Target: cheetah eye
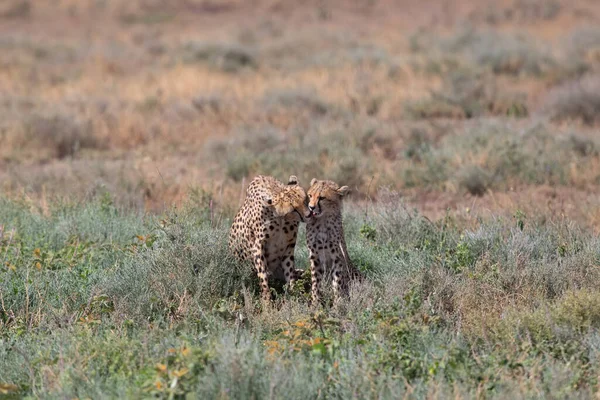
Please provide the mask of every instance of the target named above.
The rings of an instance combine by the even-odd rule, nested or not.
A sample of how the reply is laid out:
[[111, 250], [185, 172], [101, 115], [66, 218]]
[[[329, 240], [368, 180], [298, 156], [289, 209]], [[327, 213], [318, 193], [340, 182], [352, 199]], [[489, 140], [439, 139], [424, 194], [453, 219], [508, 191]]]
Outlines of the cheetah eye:
[[320, 201], [325, 199], [325, 197], [321, 196], [317, 199]]

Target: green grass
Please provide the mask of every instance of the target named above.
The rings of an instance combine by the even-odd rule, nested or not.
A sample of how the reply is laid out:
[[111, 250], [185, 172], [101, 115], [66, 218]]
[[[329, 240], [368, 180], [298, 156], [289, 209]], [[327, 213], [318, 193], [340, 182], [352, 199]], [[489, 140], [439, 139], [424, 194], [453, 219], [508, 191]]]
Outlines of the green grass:
[[[448, 217], [434, 222], [405, 207], [396, 194], [385, 190], [367, 214], [350, 206], [345, 216], [349, 254], [368, 277], [339, 309], [311, 310], [303, 293], [279, 294], [272, 309], [261, 309], [257, 284], [249, 266], [239, 264], [227, 254], [227, 218], [211, 220], [210, 213], [198, 206], [172, 210], [162, 216], [147, 216], [116, 209], [108, 195], [80, 204], [55, 204], [46, 214], [24, 201], [1, 199], [0, 276], [0, 389], [16, 397], [83, 398], [117, 397], [278, 398], [379, 398], [451, 396], [586, 398], [597, 389], [600, 312], [600, 243], [594, 235], [569, 222], [541, 224], [516, 211], [514, 219], [491, 218], [471, 225]], [[297, 248], [299, 267], [307, 267], [306, 251], [302, 234]]]

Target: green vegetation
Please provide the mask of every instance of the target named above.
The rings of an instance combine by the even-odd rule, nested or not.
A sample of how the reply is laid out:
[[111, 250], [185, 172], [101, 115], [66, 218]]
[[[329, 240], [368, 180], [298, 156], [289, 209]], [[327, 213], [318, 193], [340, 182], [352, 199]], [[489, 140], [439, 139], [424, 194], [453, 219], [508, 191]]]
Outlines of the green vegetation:
[[600, 79], [598, 75], [590, 75], [574, 81], [568, 81], [557, 87], [552, 90], [545, 102], [545, 112], [552, 118], [556, 120], [578, 120], [588, 125], [592, 126], [600, 120]]
[[[600, 1], [533, 0], [438, 2], [348, 1], [134, 0], [60, 1], [6, 0], [0, 3], [0, 22], [5, 24], [0, 44], [0, 399], [41, 398], [395, 399], [400, 398], [597, 398], [600, 372], [600, 202], [597, 195], [600, 184]], [[344, 222], [349, 255], [367, 279], [353, 287], [349, 299], [333, 309], [331, 284], [326, 277], [323, 309], [310, 309], [310, 271], [290, 291], [277, 283], [272, 307], [261, 305], [257, 280], [250, 266], [234, 260], [227, 249], [228, 227], [249, 182], [258, 173], [284, 179], [294, 173], [306, 187], [312, 178], [329, 179], [351, 187], [352, 197], [346, 200]], [[307, 269], [308, 256], [302, 227], [295, 256], [298, 267]]]
[[[400, 129], [382, 124], [364, 127], [358, 123], [343, 127], [341, 123], [328, 126], [319, 121], [302, 130], [294, 127], [287, 132], [266, 128], [249, 128], [233, 135], [231, 139], [214, 139], [207, 144], [206, 154], [220, 164], [230, 179], [240, 182], [244, 177], [261, 173], [284, 176], [293, 170], [303, 182], [309, 182], [312, 177], [324, 176], [354, 187], [366, 187], [369, 177], [376, 175], [384, 182], [403, 187], [431, 187], [438, 188], [451, 185], [475, 195], [482, 195], [489, 189], [504, 189], [517, 184], [583, 185], [597, 183], [600, 178], [594, 166], [598, 161], [598, 143], [591, 137], [575, 134], [559, 134], [551, 125], [530, 123], [519, 125], [496, 120], [484, 120], [456, 128], [450, 124], [437, 139], [437, 132], [418, 128]], [[383, 161], [393, 161], [392, 171]]]
[[490, 74], [468, 68], [458, 68], [446, 74], [443, 87], [439, 90], [432, 92], [430, 98], [409, 101], [404, 105], [407, 116], [417, 119], [443, 118], [466, 119], [492, 115], [522, 118], [528, 116], [528, 110], [522, 93], [505, 92], [498, 89], [494, 78]]
[[[0, 218], [4, 223], [0, 241], [2, 268], [0, 275], [0, 390], [15, 397], [180, 397], [188, 394], [203, 398], [264, 398], [270, 396], [292, 398], [396, 398], [400, 393], [422, 398], [433, 393], [467, 396], [512, 397], [550, 396], [567, 398], [590, 395], [597, 385], [597, 330], [600, 326], [600, 273], [597, 267], [600, 245], [596, 237], [566, 221], [559, 224], [539, 224], [517, 211], [515, 219], [493, 219], [470, 226], [450, 217], [433, 222], [406, 208], [394, 192], [380, 192], [381, 202], [373, 207], [367, 219], [358, 211], [345, 214], [350, 255], [369, 277], [365, 283], [353, 289], [349, 300], [339, 309], [311, 310], [303, 293], [279, 294], [272, 309], [261, 309], [257, 283], [248, 265], [240, 265], [228, 255], [226, 244], [227, 223], [215, 225], [207, 210], [191, 206], [173, 210], [158, 218], [117, 210], [107, 194], [85, 204], [55, 204], [45, 217], [27, 202], [3, 199], [0, 205]], [[298, 251], [300, 266], [306, 267], [306, 250], [301, 240]]]

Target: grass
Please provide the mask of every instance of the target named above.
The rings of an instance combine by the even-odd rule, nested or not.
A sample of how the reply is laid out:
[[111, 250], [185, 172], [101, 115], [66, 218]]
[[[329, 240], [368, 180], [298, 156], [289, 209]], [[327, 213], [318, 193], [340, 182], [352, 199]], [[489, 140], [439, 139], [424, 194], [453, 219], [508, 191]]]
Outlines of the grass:
[[[469, 1], [434, 9], [422, 2], [303, 2], [300, 6], [289, 2], [220, 0], [56, 2], [11, 0], [0, 6], [0, 21], [5, 22], [0, 48], [0, 323], [0, 397], [13, 398], [494, 398], [591, 398], [598, 393], [599, 270], [598, 207], [597, 76], [599, 64], [598, 5], [586, 0], [561, 1], [515, 0], [496, 5]], [[353, 196], [345, 202], [344, 220], [349, 256], [367, 277], [338, 308], [310, 309], [307, 276], [290, 293], [277, 286], [273, 307], [262, 307], [255, 274], [230, 256], [226, 244], [229, 225], [247, 181], [260, 172], [282, 179], [294, 173], [306, 187], [312, 178], [331, 179], [351, 187]], [[299, 268], [309, 264], [302, 228], [295, 257]], [[324, 299], [332, 300], [331, 286], [326, 283]]]
[[417, 186], [446, 184], [463, 186], [473, 194], [482, 193], [486, 187], [496, 188], [518, 183], [548, 183], [556, 185], [579, 185], [586, 181], [593, 182], [597, 179], [595, 175], [587, 175], [588, 168], [596, 163], [594, 152], [595, 145], [584, 137], [559, 135], [549, 132], [547, 126], [537, 125], [528, 126], [519, 132], [505, 125], [493, 123], [475, 124], [467, 133], [446, 135], [437, 145], [425, 144], [408, 154], [414, 163], [399, 168], [406, 186]]
[[[354, 289], [342, 309], [311, 312], [304, 295], [280, 295], [273, 309], [260, 311], [258, 285], [248, 265], [240, 265], [228, 255], [226, 244], [227, 222], [211, 222], [209, 210], [194, 208], [175, 209], [158, 218], [116, 210], [108, 195], [84, 204], [56, 204], [46, 217], [22, 201], [2, 199], [1, 284], [0, 377], [4, 390], [16, 396], [82, 397], [183, 395], [244, 398], [273, 396], [290, 398], [339, 397], [395, 397], [399, 392], [422, 398], [435, 392], [462, 396], [525, 397], [537, 394], [584, 397], [596, 390], [596, 330], [598, 323], [598, 240], [569, 222], [540, 225], [521, 214], [513, 220], [492, 219], [469, 226], [448, 218], [433, 222], [406, 208], [393, 192], [385, 192], [368, 217], [352, 208], [345, 214], [350, 255], [367, 274], [367, 281]], [[306, 253], [302, 241], [298, 253]], [[306, 268], [305, 256], [298, 261]]]
[[233, 73], [238, 72], [246, 68], [258, 68], [258, 63], [251, 50], [240, 45], [232, 44], [218, 44], [189, 42], [183, 49], [183, 58], [186, 63], [205, 63], [214, 68], [227, 72]]
[[26, 0], [19, 0], [21, 1], [16, 1], [8, 3], [8, 5], [3, 7], [2, 11], [0, 13], [0, 17], [6, 19], [11, 19], [26, 18], [30, 15], [32, 7], [30, 2]]
[[306, 132], [296, 128], [287, 133], [278, 130], [259, 128], [248, 128], [228, 140], [216, 139], [208, 143], [206, 149], [207, 154], [223, 163], [227, 176], [236, 181], [241, 181], [245, 177], [267, 172], [276, 176], [282, 176], [294, 169], [304, 182], [308, 182], [315, 176], [328, 176], [337, 181], [356, 186], [362, 184], [364, 175], [357, 174], [358, 171], [367, 172], [370, 167], [368, 163], [368, 149], [369, 131], [363, 132], [358, 126], [352, 134], [347, 134], [337, 127], [329, 131], [316, 124], [312, 125]]
[[414, 52], [428, 51], [437, 53], [442, 59], [466, 62], [472, 65], [491, 70], [495, 75], [510, 75], [517, 76], [522, 75], [539, 76], [544, 74], [555, 65], [555, 61], [543, 44], [535, 42], [533, 38], [523, 35], [502, 33], [494, 30], [486, 30], [467, 28], [455, 32], [448, 36], [433, 35], [429, 32], [416, 32], [411, 38], [411, 47]]
[[588, 125], [594, 125], [599, 122], [600, 108], [600, 96], [598, 95], [600, 87], [600, 75], [589, 75], [575, 81], [566, 82], [550, 91], [543, 107], [543, 111], [552, 118], [556, 120], [577, 120]]
[[564, 47], [566, 47], [568, 56], [574, 58], [588, 61], [592, 63], [598, 63], [598, 50], [600, 47], [600, 31], [597, 27], [587, 26], [582, 26], [575, 30], [564, 39]]
[[[496, 172], [481, 156], [478, 160], [448, 140], [438, 143], [444, 128], [457, 138], [471, 134], [468, 127], [461, 133], [463, 120], [498, 119], [531, 121], [539, 117], [550, 118], [549, 136], [558, 134], [553, 123], [581, 119], [593, 126], [593, 94], [566, 88], [586, 73], [592, 75], [597, 67], [594, 56], [597, 33], [593, 24], [566, 27], [554, 44], [525, 29], [496, 29], [491, 26], [442, 29], [418, 28], [411, 23], [402, 33], [376, 21], [367, 36], [336, 22], [347, 12], [363, 15], [363, 11], [339, 11], [323, 21], [315, 8], [297, 9], [312, 15], [299, 23], [307, 29], [296, 29], [277, 18], [267, 18], [266, 4], [259, 8], [266, 16], [240, 25], [231, 19], [248, 11], [236, 2], [197, 4], [182, 1], [167, 5], [151, 5], [141, 1], [123, 5], [117, 1], [86, 5], [64, 4], [55, 9], [41, 3], [26, 2], [31, 7], [27, 19], [12, 18], [15, 28], [0, 41], [2, 48], [0, 82], [5, 90], [0, 99], [0, 109], [6, 118], [0, 121], [0, 184], [4, 192], [26, 191], [32, 198], [69, 195], [80, 199], [103, 184], [127, 204], [140, 204], [152, 211], [162, 210], [165, 204], [181, 202], [190, 185], [213, 191], [223, 189], [224, 202], [237, 203], [239, 183], [259, 172], [285, 177], [292, 170], [306, 181], [318, 175], [346, 182], [363, 194], [370, 182], [401, 188], [480, 193], [520, 184], [573, 183], [574, 178], [547, 179], [541, 167], [526, 178], [514, 170]], [[529, 18], [551, 26], [569, 11], [563, 5], [557, 17], [546, 16], [545, 2], [517, 1], [507, 6], [519, 15], [502, 25]], [[459, 156], [452, 161], [452, 170], [433, 171], [434, 162], [426, 157], [425, 148], [446, 152], [442, 147], [458, 150]], [[62, 17], [70, 35], [49, 34], [42, 38], [23, 28], [26, 22], [59, 26]], [[93, 14], [106, 28], [93, 40], [79, 30]], [[568, 175], [569, 161], [579, 165], [579, 159], [548, 156], [561, 174]], [[435, 138], [413, 146], [411, 134], [420, 129]], [[213, 25], [196, 23], [203, 13], [217, 16]], [[262, 143], [264, 135], [272, 135], [263, 153], [247, 143]], [[370, 4], [364, 11], [380, 18], [379, 4]], [[587, 175], [578, 185], [590, 185], [595, 179]], [[546, 107], [547, 98], [564, 98]], [[234, 152], [221, 151], [230, 143]], [[470, 175], [480, 183], [469, 184]]]
[[78, 152], [87, 148], [92, 149], [101, 147], [100, 141], [95, 137], [90, 123], [80, 122], [64, 115], [51, 115], [49, 116], [33, 115], [30, 120], [25, 123], [22, 139], [22, 147], [29, 147], [40, 146], [40, 150], [44, 150], [49, 151], [49, 158], [63, 158], [74, 155]]
[[522, 118], [528, 116], [528, 111], [525, 97], [522, 93], [505, 91], [498, 89], [496, 80], [488, 73], [468, 68], [457, 68], [448, 73], [441, 89], [433, 91], [429, 98], [406, 101], [405, 110], [407, 116], [416, 119], [434, 119], [439, 118], [454, 119], [473, 118], [496, 115]]
[[525, 24], [534, 21], [552, 20], [556, 18], [561, 14], [563, 7], [560, 1], [556, 0], [515, 0], [508, 6], [502, 6], [490, 5], [483, 11], [479, 10], [471, 15], [471, 19], [476, 21], [480, 18], [487, 23], [493, 25], [514, 22], [518, 24]]
[[597, 183], [598, 177], [593, 167], [598, 163], [597, 142], [584, 134], [562, 134], [547, 124], [512, 124], [499, 120], [484, 120], [454, 129], [446, 127], [440, 136], [430, 129], [423, 130], [417, 126], [403, 130], [397, 130], [392, 126], [363, 127], [358, 124], [344, 127], [340, 125], [311, 124], [308, 129], [293, 127], [286, 132], [267, 128], [248, 129], [236, 134], [230, 139], [216, 139], [206, 144], [206, 154], [220, 164], [230, 179], [237, 182], [257, 174], [270, 174], [281, 176], [292, 173], [297, 174], [304, 183], [317, 176], [327, 176], [336, 181], [365, 190], [371, 176], [376, 176], [380, 184], [388, 184], [397, 188], [424, 187], [437, 188], [450, 187], [477, 195], [483, 195], [487, 189], [504, 190], [511, 186], [522, 184], [543, 184], [585, 187]]

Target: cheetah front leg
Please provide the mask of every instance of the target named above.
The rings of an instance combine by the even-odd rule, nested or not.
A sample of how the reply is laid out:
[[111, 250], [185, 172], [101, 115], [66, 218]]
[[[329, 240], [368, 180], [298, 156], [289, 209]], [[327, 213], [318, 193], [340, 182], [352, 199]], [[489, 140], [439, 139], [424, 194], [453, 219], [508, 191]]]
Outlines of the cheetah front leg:
[[294, 255], [295, 248], [297, 235], [297, 229], [291, 228], [290, 229], [291, 236], [287, 242], [287, 246], [281, 260], [281, 266], [284, 272], [285, 280], [290, 290], [293, 286], [294, 282], [298, 279], [298, 272], [295, 268], [295, 264]]
[[270, 301], [270, 292], [268, 284], [267, 269], [267, 261], [265, 255], [266, 241], [258, 239], [255, 243], [254, 249], [253, 250], [254, 264], [256, 272], [260, 281], [263, 300]]
[[309, 246], [310, 259], [311, 279], [311, 296], [313, 308], [314, 307], [318, 306], [320, 299], [320, 285], [324, 269], [324, 260], [320, 259], [316, 246]]
[[341, 297], [341, 294], [344, 290], [344, 261], [339, 253], [336, 248], [332, 246], [331, 253], [332, 260], [331, 262], [332, 266], [333, 278], [332, 284], [334, 293], [334, 302], [338, 303]]

